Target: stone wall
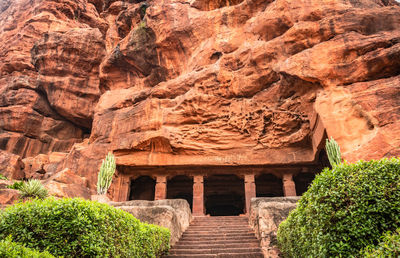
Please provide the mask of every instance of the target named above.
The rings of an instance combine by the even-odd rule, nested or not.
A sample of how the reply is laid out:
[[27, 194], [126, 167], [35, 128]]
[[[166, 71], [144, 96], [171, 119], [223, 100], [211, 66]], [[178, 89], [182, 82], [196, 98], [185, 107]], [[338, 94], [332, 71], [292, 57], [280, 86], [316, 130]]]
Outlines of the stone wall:
[[172, 245], [177, 242], [184, 231], [185, 231], [192, 219], [191, 211], [188, 202], [182, 199], [167, 199], [169, 200], [146, 201], [140, 200], [121, 202], [111, 202], [108, 204], [119, 208], [130, 213], [141, 221], [144, 222], [161, 226], [168, 228], [170, 230], [171, 234], [170, 244]]
[[263, 197], [261, 198], [254, 198], [251, 200], [251, 204], [249, 216], [249, 224], [255, 231], [257, 238], [260, 239], [262, 247], [265, 257], [279, 257], [279, 251], [277, 247], [277, 243], [276, 234], [280, 223], [287, 218], [289, 212], [295, 208], [300, 197]]

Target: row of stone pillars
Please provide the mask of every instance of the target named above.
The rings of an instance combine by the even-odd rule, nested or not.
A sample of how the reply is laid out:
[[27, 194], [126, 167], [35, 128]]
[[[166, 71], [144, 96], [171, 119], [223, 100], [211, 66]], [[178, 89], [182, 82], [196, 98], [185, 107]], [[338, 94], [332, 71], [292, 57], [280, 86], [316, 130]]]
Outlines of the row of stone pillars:
[[[193, 177], [193, 215], [205, 215], [204, 204], [204, 175], [197, 175]], [[246, 213], [248, 213], [250, 206], [252, 198], [256, 197], [256, 191], [255, 178], [254, 174], [249, 174], [244, 176], [245, 195], [246, 209]], [[167, 193], [167, 176], [156, 176], [155, 196], [155, 200], [159, 200], [166, 199]], [[283, 174], [283, 190], [285, 196], [296, 196], [296, 192], [295, 185], [292, 174]]]

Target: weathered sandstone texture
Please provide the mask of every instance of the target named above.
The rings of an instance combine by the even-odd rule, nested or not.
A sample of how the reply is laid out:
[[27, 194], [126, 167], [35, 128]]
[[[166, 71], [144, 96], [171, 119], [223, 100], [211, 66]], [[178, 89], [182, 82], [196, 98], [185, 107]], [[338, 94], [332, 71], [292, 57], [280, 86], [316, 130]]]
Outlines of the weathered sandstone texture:
[[172, 245], [177, 242], [182, 234], [187, 228], [192, 219], [191, 211], [189, 205], [186, 200], [180, 199], [175, 199], [173, 200], [142, 201], [141, 200], [122, 202], [110, 202], [109, 204], [126, 211], [130, 213], [140, 220], [140, 221], [165, 227], [170, 230], [171, 234], [170, 244]]
[[0, 174], [1, 174], [9, 179], [20, 179], [24, 178], [24, 171], [23, 171], [25, 166], [20, 157], [17, 155], [0, 150]]
[[290, 211], [296, 208], [296, 203], [299, 199], [299, 197], [265, 197], [261, 198], [253, 198], [251, 204], [249, 216], [249, 224], [255, 231], [257, 238], [260, 239], [262, 249], [265, 257], [279, 257], [279, 250], [277, 246], [277, 241], [276, 236], [279, 224], [286, 219]]
[[90, 199], [91, 195], [95, 192], [89, 188], [88, 181], [85, 177], [81, 177], [68, 168], [65, 169], [55, 174], [44, 181], [44, 186], [48, 189], [49, 195], [57, 197], [74, 197], [78, 196], [86, 199]]
[[[345, 159], [351, 161], [400, 155], [400, 6], [393, 0], [300, 0], [192, 1], [170, 0], [129, 1], [103, 0], [10, 0], [0, 2], [0, 149], [27, 159], [27, 177], [46, 178], [46, 156], [30, 160], [40, 154], [51, 155], [52, 151], [69, 153], [49, 169], [52, 175], [67, 168], [79, 178], [85, 178], [85, 186], [94, 189], [101, 160], [109, 150], [116, 154], [118, 166], [165, 166], [170, 165], [193, 166], [279, 165], [308, 164], [317, 160], [325, 131], [339, 142]], [[88, 196], [88, 191], [80, 190], [70, 195]], [[61, 186], [83, 183], [79, 180]]]
[[7, 188], [8, 186], [13, 184], [13, 181], [9, 180], [0, 180], [0, 208], [14, 203], [18, 201], [19, 199], [19, 191], [12, 189]]

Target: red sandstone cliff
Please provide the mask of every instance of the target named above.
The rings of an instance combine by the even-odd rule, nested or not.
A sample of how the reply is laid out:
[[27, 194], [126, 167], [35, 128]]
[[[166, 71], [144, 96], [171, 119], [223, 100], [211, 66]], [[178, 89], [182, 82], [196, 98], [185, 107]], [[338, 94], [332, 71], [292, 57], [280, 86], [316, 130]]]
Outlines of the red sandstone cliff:
[[[400, 152], [400, 8], [393, 0], [301, 0], [297, 1], [281, 0], [194, 0], [190, 1], [166, 0], [145, 2], [136, 1], [94, 0], [3, 0], [0, 5], [0, 149], [23, 157], [27, 176], [45, 177], [62, 170], [84, 177], [82, 184], [93, 187], [100, 161], [109, 150], [116, 154], [120, 165], [144, 166], [153, 165], [240, 165], [289, 164], [313, 162], [317, 157], [324, 130], [338, 141], [347, 160], [353, 160], [398, 156]], [[77, 181], [65, 175], [60, 182], [64, 188]], [[51, 153], [35, 159], [31, 157]]]

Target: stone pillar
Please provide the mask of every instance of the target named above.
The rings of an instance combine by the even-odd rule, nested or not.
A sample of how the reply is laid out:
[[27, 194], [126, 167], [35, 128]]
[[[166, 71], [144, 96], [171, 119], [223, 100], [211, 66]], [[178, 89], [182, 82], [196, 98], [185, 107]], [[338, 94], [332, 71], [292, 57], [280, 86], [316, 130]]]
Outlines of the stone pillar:
[[167, 180], [166, 176], [158, 176], [156, 177], [155, 194], [155, 200], [161, 200], [166, 199], [167, 193]]
[[254, 174], [249, 174], [251, 175], [245, 175], [244, 179], [245, 183], [245, 191], [246, 209], [246, 213], [248, 214], [250, 210], [251, 200], [252, 198], [256, 197], [256, 193], [255, 178]]
[[201, 176], [194, 176], [193, 185], [193, 215], [195, 215], [199, 216], [204, 215], [204, 186], [203, 182], [204, 178], [203, 175], [199, 175]]
[[115, 201], [116, 201], [120, 202], [129, 200], [130, 181], [130, 177], [127, 175], [119, 174], [117, 183], [118, 185], [118, 189], [117, 189], [115, 197], [114, 196]]
[[283, 177], [283, 185], [284, 195], [287, 196], [296, 196], [296, 192], [295, 183], [293, 180], [293, 174], [284, 174]]

